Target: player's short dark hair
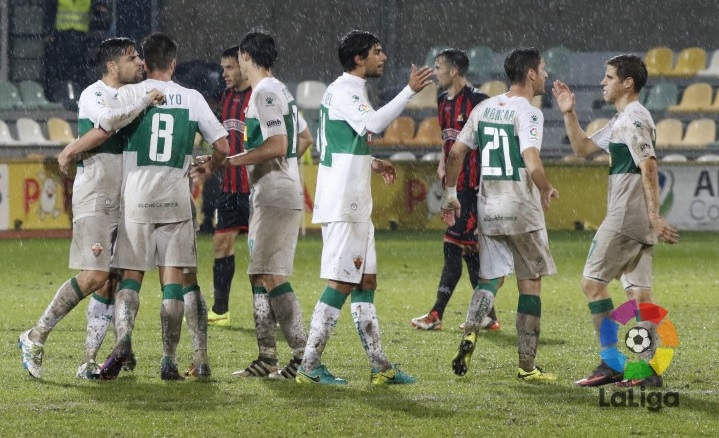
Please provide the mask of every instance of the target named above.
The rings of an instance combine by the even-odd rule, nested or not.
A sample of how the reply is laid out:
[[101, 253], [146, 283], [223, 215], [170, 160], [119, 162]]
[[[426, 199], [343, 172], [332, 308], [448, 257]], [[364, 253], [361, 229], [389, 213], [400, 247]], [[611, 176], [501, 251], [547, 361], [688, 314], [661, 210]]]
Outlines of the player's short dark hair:
[[435, 57], [435, 59], [443, 56], [444, 60], [458, 70], [459, 75], [462, 77], [466, 76], [469, 68], [469, 61], [467, 56], [462, 50], [455, 48], [448, 48], [440, 51]]
[[237, 60], [239, 52], [239, 45], [235, 45], [233, 46], [228, 48], [224, 50], [221, 56], [221, 58], [233, 58]]
[[521, 83], [525, 81], [529, 70], [534, 70], [538, 72], [542, 57], [538, 49], [534, 47], [518, 47], [510, 52], [505, 59], [504, 64], [504, 70], [511, 84]]
[[646, 66], [643, 60], [638, 56], [630, 54], [622, 54], [614, 57], [608, 60], [605, 64], [615, 67], [618, 78], [622, 80], [628, 78], [632, 78], [634, 82], [634, 91], [639, 93], [646, 84], [647, 82], [648, 74]]
[[244, 36], [239, 44], [239, 52], [244, 53], [248, 53], [254, 64], [267, 69], [272, 69], [277, 58], [278, 54], [273, 36], [267, 31], [261, 28], [254, 28]]
[[98, 50], [96, 59], [97, 63], [103, 74], [107, 73], [107, 62], [112, 61], [116, 61], [124, 55], [131, 48], [136, 49], [136, 44], [131, 38], [117, 37], [109, 38], [101, 42]]
[[174, 40], [167, 35], [162, 33], [154, 33], [145, 38], [142, 42], [142, 49], [147, 71], [162, 70], [166, 70], [170, 68], [172, 61], [176, 59], [178, 47]]
[[379, 38], [368, 31], [352, 30], [341, 38], [338, 50], [339, 59], [344, 71], [350, 71], [357, 67], [354, 58], [358, 55], [362, 58], [366, 58], [371, 50], [375, 45], [380, 44]]

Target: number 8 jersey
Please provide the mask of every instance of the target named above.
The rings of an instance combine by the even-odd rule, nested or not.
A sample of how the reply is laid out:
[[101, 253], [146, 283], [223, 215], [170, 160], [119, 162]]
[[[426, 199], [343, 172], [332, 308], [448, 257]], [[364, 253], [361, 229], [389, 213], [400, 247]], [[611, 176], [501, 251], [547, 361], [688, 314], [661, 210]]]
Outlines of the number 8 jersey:
[[189, 169], [192, 158], [195, 134], [199, 131], [208, 142], [212, 143], [228, 134], [211, 110], [201, 94], [195, 90], [185, 88], [174, 83], [149, 79], [138, 84], [126, 85], [119, 89], [120, 102], [132, 102], [145, 95], [154, 88], [164, 92], [165, 104], [150, 107], [122, 132], [126, 141], [123, 157], [123, 211], [126, 220], [138, 223], [171, 223], [192, 219]]
[[472, 149], [478, 149], [481, 169], [478, 209], [478, 220], [481, 231], [486, 235], [514, 235], [544, 229], [545, 223], [539, 192], [528, 173], [522, 155], [523, 150], [533, 147], [541, 150], [543, 123], [543, 115], [539, 109], [532, 106], [526, 98], [517, 96], [511, 97], [502, 94], [486, 100], [473, 109], [468, 121], [460, 133], [457, 139]]

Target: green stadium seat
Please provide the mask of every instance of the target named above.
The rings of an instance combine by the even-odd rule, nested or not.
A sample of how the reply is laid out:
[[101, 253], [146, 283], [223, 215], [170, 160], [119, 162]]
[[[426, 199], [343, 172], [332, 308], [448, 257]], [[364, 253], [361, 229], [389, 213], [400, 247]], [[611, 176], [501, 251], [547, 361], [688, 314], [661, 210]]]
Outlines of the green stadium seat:
[[24, 106], [19, 93], [15, 85], [8, 81], [0, 80], [0, 110], [8, 110], [23, 109]]
[[545, 68], [548, 74], [555, 78], [562, 78], [568, 75], [570, 71], [570, 61], [571, 53], [569, 49], [561, 46], [557, 46], [549, 49], [544, 53]]
[[673, 77], [694, 77], [698, 72], [706, 67], [706, 52], [703, 48], [697, 47], [690, 47], [682, 50], [678, 55], [676, 66], [666, 75]]
[[23, 104], [28, 109], [48, 109], [53, 110], [62, 109], [62, 104], [53, 102], [49, 102], [45, 96], [43, 88], [38, 82], [27, 80], [19, 83], [18, 85]]
[[677, 85], [671, 82], [660, 82], [653, 86], [646, 96], [645, 107], [652, 112], [663, 112], [670, 106], [675, 105], [677, 102], [679, 92], [678, 91]]

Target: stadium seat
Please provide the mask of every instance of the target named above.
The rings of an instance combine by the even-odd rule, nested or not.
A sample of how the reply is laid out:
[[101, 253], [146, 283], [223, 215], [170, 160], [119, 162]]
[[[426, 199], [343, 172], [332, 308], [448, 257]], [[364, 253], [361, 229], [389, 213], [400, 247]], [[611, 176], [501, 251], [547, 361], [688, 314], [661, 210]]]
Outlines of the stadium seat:
[[308, 81], [303, 81], [298, 84], [295, 97], [297, 104], [300, 109], [319, 109], [320, 107], [321, 100], [327, 88], [326, 84], [320, 81], [312, 80], [306, 80]]
[[656, 47], [649, 50], [645, 55], [645, 62], [649, 76], [663, 76], [672, 71], [673, 63], [673, 52], [671, 48], [667, 47]]
[[440, 160], [442, 152], [431, 152], [425, 154], [421, 157], [421, 161], [429, 161], [431, 162]]
[[561, 161], [565, 163], [580, 163], [586, 161], [586, 159], [587, 158], [578, 156], [573, 153], [566, 155], [561, 158]]
[[23, 109], [24, 106], [19, 93], [15, 85], [8, 81], [0, 80], [0, 110], [6, 110]]
[[678, 105], [668, 106], [667, 111], [674, 112], [698, 112], [710, 107], [712, 103], [713, 90], [710, 84], [705, 82], [692, 83], [685, 89], [680, 102]]
[[416, 160], [416, 156], [411, 152], [407, 151], [402, 151], [400, 152], [396, 152], [391, 155], [390, 154], [389, 160], [392, 161], [414, 161]]
[[571, 68], [570, 63], [571, 51], [563, 46], [558, 46], [548, 49], [543, 55], [545, 63], [545, 69], [549, 75], [556, 79], [561, 79], [565, 77], [569, 74]]
[[716, 124], [713, 119], [703, 118], [691, 121], [687, 127], [686, 131], [682, 140], [678, 146], [684, 148], [701, 148], [705, 147], [716, 140]]
[[589, 122], [586, 127], [585, 132], [587, 136], [591, 136], [605, 126], [610, 120], [606, 118], [598, 118]]
[[62, 108], [62, 104], [54, 102], [49, 102], [45, 96], [42, 85], [34, 81], [28, 80], [19, 82], [18, 86], [24, 107], [28, 109], [43, 109], [56, 110]]
[[424, 62], [424, 65], [433, 68], [435, 61], [435, 57], [440, 51], [450, 47], [452, 47], [448, 45], [441, 45], [432, 47], [427, 51]]
[[672, 70], [666, 74], [667, 76], [676, 77], [694, 77], [698, 72], [706, 67], [706, 53], [704, 49], [699, 47], [684, 48], [678, 55], [676, 64]]
[[688, 161], [687, 157], [683, 155], [674, 153], [676, 154], [669, 154], [665, 156], [661, 159], [661, 161], [666, 162], [684, 162]]
[[433, 83], [428, 85], [413, 97], [409, 102], [406, 107], [408, 109], [437, 109], [437, 85]]
[[719, 155], [715, 154], [705, 154], [700, 156], [695, 160], [698, 162], [719, 162]]
[[469, 64], [469, 72], [481, 75], [487, 74], [494, 70], [493, 61], [493, 51], [489, 47], [483, 46], [476, 46], [469, 50], [468, 54]]
[[0, 145], [5, 146], [13, 145], [17, 145], [21, 143], [14, 139], [11, 134], [8, 126], [4, 120], [0, 120]]
[[479, 90], [486, 94], [490, 97], [493, 97], [503, 93], [507, 92], [508, 88], [505, 82], [498, 80], [490, 80], [485, 82], [480, 86]]
[[46, 139], [39, 124], [34, 120], [25, 117], [17, 119], [16, 123], [19, 139], [21, 142], [38, 145], [60, 145], [60, 143]]
[[413, 118], [406, 116], [401, 116], [391, 122], [384, 132], [382, 138], [373, 139], [373, 144], [381, 146], [390, 146], [406, 144], [406, 142], [414, 137], [415, 129], [415, 122]]
[[653, 86], [646, 96], [645, 107], [652, 112], [664, 112], [669, 106], [676, 105], [678, 98], [678, 90], [677, 85], [671, 82], [660, 82]]
[[713, 113], [719, 112], [719, 88], [710, 106], [702, 108], [703, 113], [704, 112], [715, 112]]
[[719, 77], [719, 49], [714, 51], [710, 60], [709, 65], [706, 69], [701, 70], [697, 72], [697, 76], [704, 77]]
[[671, 118], [667, 118], [656, 123], [656, 148], [668, 148], [680, 144], [683, 137], [683, 124], [679, 119]]
[[437, 146], [443, 144], [442, 133], [437, 117], [427, 117], [421, 121], [413, 138], [406, 140], [406, 144], [417, 146]]
[[47, 120], [49, 139], [58, 142], [63, 145], [66, 145], [75, 140], [70, 124], [65, 120], [57, 117], [53, 117]]
[[596, 155], [592, 160], [593, 162], [602, 163], [607, 163], [611, 164], [611, 156], [610, 154], [602, 153], [603, 154]]

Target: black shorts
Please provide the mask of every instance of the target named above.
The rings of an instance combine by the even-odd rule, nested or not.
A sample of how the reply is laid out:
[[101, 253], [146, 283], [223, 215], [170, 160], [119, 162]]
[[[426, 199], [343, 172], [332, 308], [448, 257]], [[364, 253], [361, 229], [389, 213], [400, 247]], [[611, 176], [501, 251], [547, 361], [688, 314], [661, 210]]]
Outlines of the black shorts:
[[249, 201], [249, 194], [223, 192], [219, 194], [216, 204], [215, 215], [215, 232], [219, 233], [237, 231], [241, 233], [246, 233], [248, 229], [249, 216], [250, 212]]
[[445, 232], [445, 240], [461, 245], [476, 245], [478, 241], [477, 232], [477, 190], [469, 188], [458, 192], [457, 196], [461, 206], [461, 210], [460, 217], [456, 218], [453, 226], [447, 228]]

